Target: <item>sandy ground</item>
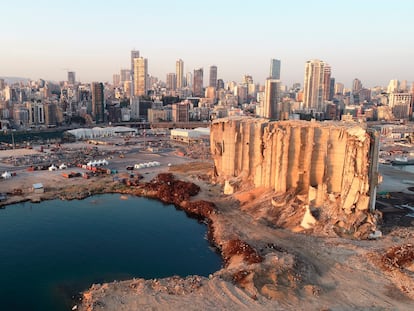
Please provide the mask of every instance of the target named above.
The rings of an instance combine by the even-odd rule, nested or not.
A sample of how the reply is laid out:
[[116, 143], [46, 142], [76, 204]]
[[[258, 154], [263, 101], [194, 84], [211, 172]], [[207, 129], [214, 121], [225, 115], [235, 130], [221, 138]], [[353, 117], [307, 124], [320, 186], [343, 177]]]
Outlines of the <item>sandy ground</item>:
[[[400, 266], [384, 266], [384, 256], [391, 247], [412, 245], [414, 238], [414, 220], [403, 226], [394, 223], [380, 239], [362, 241], [331, 237], [313, 236], [305, 232], [297, 233], [272, 226], [258, 215], [248, 211], [249, 206], [265, 204], [270, 195], [263, 189], [238, 193], [237, 198], [223, 195], [221, 186], [209, 184], [206, 180], [211, 164], [198, 164], [172, 154], [155, 155], [151, 154], [126, 154], [125, 158], [112, 159], [112, 165], [126, 173], [125, 166], [137, 161], [153, 159], [163, 163], [160, 167], [141, 172], [147, 181], [160, 171], [171, 171], [181, 179], [191, 181], [199, 185], [202, 190], [195, 199], [202, 199], [216, 203], [219, 212], [212, 216], [214, 225], [214, 239], [220, 243], [236, 238], [243, 240], [259, 252], [263, 259], [261, 263], [247, 263], [237, 256], [232, 257], [227, 266], [207, 278], [192, 276], [183, 279], [176, 277], [149, 280], [137, 279], [106, 284], [95, 284], [84, 295], [83, 303], [73, 302], [77, 309], [84, 310], [290, 310], [412, 310], [414, 303], [414, 263], [412, 259]], [[60, 189], [80, 189], [92, 181], [105, 183], [111, 180], [111, 175], [101, 179], [63, 178], [60, 171], [53, 172], [43, 171], [29, 172], [18, 169], [16, 177], [0, 181], [0, 192], [10, 192], [16, 188], [23, 189], [23, 197], [27, 199], [37, 199], [30, 189], [34, 182], [44, 183], [47, 198], [57, 197]], [[413, 179], [412, 174], [401, 177], [401, 173], [385, 168], [382, 173], [385, 181], [382, 191], [397, 190], [407, 192], [407, 185], [401, 180]], [[21, 200], [22, 196], [10, 196], [6, 204]]]

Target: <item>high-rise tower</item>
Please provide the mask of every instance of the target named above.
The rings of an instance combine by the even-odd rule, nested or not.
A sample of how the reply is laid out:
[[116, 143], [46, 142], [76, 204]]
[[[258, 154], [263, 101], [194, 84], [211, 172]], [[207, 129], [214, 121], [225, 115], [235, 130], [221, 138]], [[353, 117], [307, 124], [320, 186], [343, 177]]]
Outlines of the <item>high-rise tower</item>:
[[96, 123], [100, 123], [104, 122], [104, 87], [102, 83], [94, 82], [93, 81], [91, 85], [92, 101], [92, 115]]
[[168, 73], [166, 79], [166, 84], [167, 90], [172, 91], [176, 90], [177, 86], [177, 78], [175, 73]]
[[193, 96], [200, 97], [204, 96], [203, 95], [203, 68], [199, 68], [194, 70], [193, 83]]
[[388, 85], [387, 92], [388, 93], [394, 93], [398, 92], [399, 88], [399, 80], [395, 79], [392, 80], [391, 79]]
[[362, 83], [359, 79], [355, 78], [353, 81], [352, 88], [352, 94], [357, 94], [361, 91], [363, 87], [362, 88]]
[[323, 100], [326, 101], [330, 100], [330, 92], [331, 74], [331, 67], [327, 64], [325, 64], [323, 72]]
[[120, 72], [120, 83], [122, 84], [126, 82], [127, 81], [131, 81], [132, 76], [131, 75], [131, 70], [129, 69], [121, 69]]
[[323, 111], [323, 97], [324, 83], [323, 85], [324, 78], [324, 74], [325, 62], [318, 60], [311, 60], [306, 62], [305, 66], [304, 85], [304, 109], [310, 109], [319, 111]]
[[191, 89], [193, 85], [193, 74], [191, 72], [187, 72], [185, 80], [186, 80], [185, 82], [185, 86]]
[[146, 58], [140, 57], [138, 58], [134, 58], [134, 80], [133, 82], [134, 96], [143, 96], [147, 94], [148, 88], [147, 82], [148, 68], [148, 62]]
[[131, 53], [131, 65], [130, 69], [131, 81], [132, 81], [131, 86], [131, 94], [132, 96], [135, 94], [134, 87], [135, 83], [134, 81], [135, 77], [134, 70], [134, 61], [135, 59], [140, 57], [140, 52], [137, 50], [132, 50]]
[[210, 67], [209, 83], [209, 87], [212, 87], [217, 88], [217, 66], [213, 65], [211, 66]]
[[279, 118], [278, 110], [277, 108], [281, 98], [281, 95], [280, 90], [281, 84], [280, 80], [268, 78], [267, 80], [266, 78], [265, 91], [265, 98], [263, 107], [262, 116], [273, 120], [278, 120]]
[[272, 79], [280, 79], [281, 61], [277, 59], [271, 59], [270, 64], [270, 72], [269, 77]]
[[76, 73], [72, 71], [68, 71], [68, 84], [70, 85], [74, 85], [76, 81], [75, 74]]
[[176, 85], [178, 89], [180, 89], [184, 87], [184, 64], [183, 60], [180, 59], [176, 61]]

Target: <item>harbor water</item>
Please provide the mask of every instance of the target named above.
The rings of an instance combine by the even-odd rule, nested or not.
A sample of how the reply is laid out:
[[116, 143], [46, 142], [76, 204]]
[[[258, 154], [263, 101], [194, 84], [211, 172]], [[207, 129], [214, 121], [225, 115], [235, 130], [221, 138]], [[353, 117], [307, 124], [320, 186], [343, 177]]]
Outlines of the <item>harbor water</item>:
[[221, 257], [210, 246], [206, 238], [206, 226], [193, 219], [187, 217], [185, 213], [177, 210], [171, 205], [166, 205], [154, 200], [130, 196], [126, 197], [115, 194], [105, 194], [87, 198], [83, 200], [65, 201], [57, 200], [40, 202], [39, 204], [25, 203], [10, 205], [0, 211], [0, 269], [1, 283], [0, 298], [2, 310], [68, 310], [75, 304], [80, 292], [87, 289], [94, 283], [98, 283], [135, 278], [159, 278], [176, 275], [183, 276], [196, 274], [206, 276], [221, 268]]

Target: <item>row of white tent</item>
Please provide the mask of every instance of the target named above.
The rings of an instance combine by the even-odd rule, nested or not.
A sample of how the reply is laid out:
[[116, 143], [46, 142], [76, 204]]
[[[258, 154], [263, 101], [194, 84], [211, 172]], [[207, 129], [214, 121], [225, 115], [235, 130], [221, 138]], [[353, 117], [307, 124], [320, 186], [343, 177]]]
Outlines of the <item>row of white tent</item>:
[[96, 160], [90, 161], [85, 165], [93, 167], [98, 166], [102, 166], [107, 165], [110, 163], [107, 160], [104, 159], [100, 160]]
[[150, 162], [135, 164], [134, 167], [136, 169], [140, 169], [144, 168], [160, 166], [161, 164], [161, 163], [157, 161], [152, 161], [154, 162]]
[[50, 171], [54, 171], [58, 169], [63, 170], [61, 169], [66, 169], [67, 167], [63, 162], [62, 164], [58, 166], [58, 167], [53, 164], [47, 169]]

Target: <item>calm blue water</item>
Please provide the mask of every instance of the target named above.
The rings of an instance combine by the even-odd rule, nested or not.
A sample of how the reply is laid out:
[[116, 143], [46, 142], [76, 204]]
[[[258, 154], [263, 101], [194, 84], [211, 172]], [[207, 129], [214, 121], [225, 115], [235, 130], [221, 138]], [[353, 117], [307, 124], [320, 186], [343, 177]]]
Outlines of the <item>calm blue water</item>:
[[78, 201], [45, 201], [39, 204], [27, 203], [11, 205], [0, 211], [0, 310], [68, 310], [74, 303], [69, 297], [88, 288], [91, 284], [133, 278], [131, 277], [157, 278], [175, 275], [183, 276], [196, 274], [205, 276], [221, 268], [221, 259], [210, 247], [205, 237], [207, 227], [186, 216], [184, 212], [178, 211], [171, 205], [164, 205], [157, 201], [136, 197], [128, 197], [128, 200], [121, 200], [119, 194], [105, 194]]

